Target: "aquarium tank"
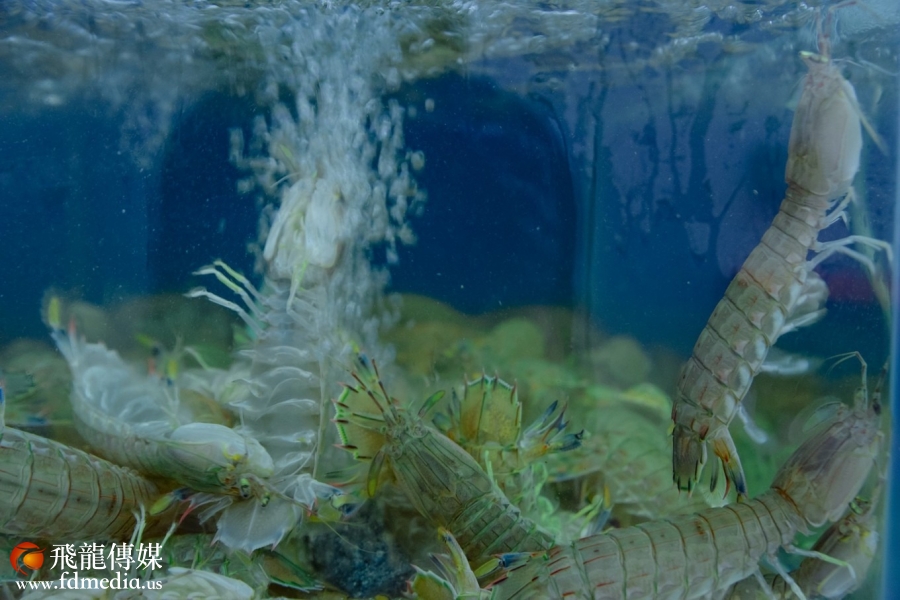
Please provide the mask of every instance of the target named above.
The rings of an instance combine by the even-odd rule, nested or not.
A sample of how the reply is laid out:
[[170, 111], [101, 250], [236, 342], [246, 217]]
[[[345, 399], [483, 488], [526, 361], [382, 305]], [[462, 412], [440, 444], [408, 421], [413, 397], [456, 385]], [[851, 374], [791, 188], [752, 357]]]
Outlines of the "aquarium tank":
[[8, 0], [0, 9], [0, 598], [632, 598], [891, 598], [900, 596], [897, 447], [892, 441], [898, 365], [896, 314], [900, 7], [896, 0], [810, 1], [564, 0], [560, 1]]

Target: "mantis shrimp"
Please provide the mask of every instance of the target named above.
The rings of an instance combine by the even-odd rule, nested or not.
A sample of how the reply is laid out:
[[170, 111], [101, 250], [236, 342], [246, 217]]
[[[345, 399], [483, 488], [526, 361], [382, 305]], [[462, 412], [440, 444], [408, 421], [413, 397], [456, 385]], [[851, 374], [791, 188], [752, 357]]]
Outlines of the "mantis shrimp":
[[[584, 496], [598, 489], [608, 491], [615, 521], [623, 525], [675, 515], [691, 513], [711, 505], [722, 506], [718, 493], [683, 495], [671, 483], [671, 439], [667, 430], [672, 407], [664, 393], [648, 383], [623, 392], [612, 390], [603, 393], [603, 399], [595, 400], [595, 407], [583, 417], [581, 424], [587, 432], [580, 447], [564, 454], [555, 454], [548, 457], [547, 463], [552, 481], [575, 481]], [[659, 409], [650, 410], [635, 401], [647, 397], [660, 401]]]
[[336, 413], [334, 420], [344, 449], [351, 451], [356, 459], [370, 463], [365, 482], [368, 495], [374, 496], [385, 462], [416, 509], [434, 524], [453, 532], [472, 565], [494, 563], [493, 555], [511, 552], [532, 551], [550, 548], [555, 542], [553, 536], [522, 515], [475, 460], [457, 444], [426, 423], [424, 417], [443, 395], [441, 391], [427, 398], [417, 413], [406, 409], [387, 393], [374, 363], [364, 355], [358, 355], [353, 385], [345, 385], [345, 392], [335, 401]]
[[[522, 517], [467, 453], [424, 422], [423, 417], [440, 398], [440, 393], [428, 398], [417, 412], [407, 411], [387, 394], [374, 364], [361, 355], [354, 382], [336, 402], [336, 420], [343, 447], [370, 464], [366, 482], [369, 494], [374, 494], [385, 462], [420, 513], [458, 538], [459, 548], [482, 579], [497, 567], [512, 567], [488, 589], [492, 598], [590, 597], [595, 598], [676, 596], [694, 599], [726, 591], [729, 587], [753, 574], [764, 584], [757, 562], [766, 556], [793, 592], [803, 599], [803, 592], [776, 560], [780, 547], [799, 554], [811, 554], [792, 546], [796, 534], [838, 519], [867, 479], [882, 442], [879, 429], [881, 382], [869, 402], [865, 364], [857, 353], [862, 366], [862, 385], [856, 393], [852, 409], [842, 404], [833, 405], [831, 415], [789, 459], [776, 476], [770, 490], [751, 501], [704, 511], [695, 515], [656, 521], [579, 540], [570, 545], [552, 546], [552, 538]], [[419, 583], [427, 590], [436, 581], [433, 577]], [[472, 587], [468, 577], [458, 576], [464, 588]], [[815, 551], [812, 556], [830, 559]]]
[[[673, 411], [673, 478], [678, 488], [691, 491], [699, 479], [707, 458], [707, 442], [711, 443], [729, 484], [733, 484], [740, 497], [747, 498], [746, 482], [741, 463], [728, 428], [770, 348], [782, 334], [814, 321], [823, 314], [821, 307], [828, 289], [813, 269], [834, 253], [848, 254], [874, 271], [872, 260], [847, 246], [860, 244], [884, 250], [890, 258], [890, 246], [882, 241], [853, 234], [830, 242], [818, 242], [819, 232], [846, 218], [845, 210], [853, 197], [851, 185], [859, 167], [862, 140], [860, 112], [854, 89], [830, 58], [829, 44], [819, 25], [820, 54], [802, 51], [801, 56], [809, 70], [792, 123], [786, 172], [787, 192], [773, 223], [742, 266], [711, 315], [679, 377]], [[713, 471], [710, 488], [715, 487], [719, 470]]]
[[552, 508], [540, 509], [549, 502], [540, 495], [540, 489], [549, 476], [536, 463], [548, 456], [577, 448], [581, 443], [583, 432], [565, 434], [565, 407], [554, 401], [537, 421], [523, 430], [522, 425], [522, 405], [519, 400], [516, 386], [509, 384], [498, 377], [484, 376], [465, 382], [460, 395], [453, 391], [448, 407], [448, 414], [437, 413], [433, 421], [440, 431], [470, 454], [497, 484], [503, 493], [528, 516], [543, 524], [543, 517], [554, 512]]
[[[844, 518], [836, 522], [820, 536], [812, 550], [826, 556], [831, 557], [832, 561], [827, 561], [811, 556], [804, 559], [797, 570], [790, 575], [807, 596], [816, 598], [839, 599], [856, 590], [862, 582], [875, 557], [879, 536], [876, 530], [874, 514], [876, 502], [856, 500]], [[743, 600], [773, 598], [755, 582], [748, 579], [733, 587], [726, 596], [726, 600]], [[780, 576], [766, 576], [767, 581], [775, 598], [788, 599], [794, 596], [787, 580]]]
[[550, 453], [562, 452], [576, 448], [580, 442], [582, 434], [563, 434], [565, 406], [560, 409], [558, 403], [554, 402], [535, 423], [522, 431], [522, 407], [515, 387], [499, 378], [485, 375], [472, 381], [465, 381], [461, 397], [453, 391], [449, 415], [438, 414], [434, 422], [441, 432], [464, 448], [486, 468], [490, 467], [497, 479], [505, 479], [526, 468], [533, 462]]
[[778, 561], [777, 553], [781, 547], [792, 553], [832, 560], [820, 552], [807, 552], [792, 546], [795, 534], [838, 520], [864, 484], [879, 453], [882, 437], [879, 429], [881, 382], [877, 387], [870, 403], [867, 392], [865, 362], [857, 355], [862, 364], [862, 385], [856, 392], [852, 409], [841, 403], [832, 406], [832, 416], [822, 423], [778, 471], [769, 490], [752, 500], [718, 508], [711, 508], [694, 515], [656, 521], [585, 538], [572, 544], [534, 553], [490, 587], [495, 599], [558, 598], [647, 598], [656, 597], [703, 598], [723, 593], [732, 585], [754, 574], [767, 590], [757, 562], [765, 556], [799, 599], [806, 596]]
[[227, 427], [211, 423], [179, 423], [190, 420], [189, 409], [178, 402], [170, 385], [153, 377], [143, 377], [131, 369], [118, 355], [101, 344], [88, 343], [78, 336], [73, 324], [66, 333], [61, 329], [57, 300], [51, 300], [48, 316], [52, 337], [73, 371], [73, 391], [71, 396], [76, 424], [80, 433], [106, 458], [148, 474], [174, 479], [197, 491], [228, 493], [246, 498], [251, 496], [251, 477], [265, 478], [272, 473], [272, 461], [258, 442]]
[[132, 471], [63, 444], [5, 426], [4, 419], [5, 404], [2, 383], [0, 381], [0, 534], [59, 539], [74, 536], [84, 539], [128, 539], [137, 524], [137, 516], [160, 495], [156, 485]]
[[[873, 518], [874, 503], [864, 502], [852, 504], [847, 515], [827, 529], [820, 537], [812, 549], [812, 554], [830, 557], [828, 561], [808, 555], [788, 579], [779, 575], [767, 575], [765, 579], [766, 587], [760, 586], [757, 578], [749, 577], [733, 586], [724, 596], [725, 600], [788, 600], [795, 597], [793, 582], [809, 597], [837, 600], [856, 590], [873, 562], [878, 540]], [[463, 551], [452, 534], [439, 527], [439, 539], [448, 549], [449, 555], [431, 555], [438, 572], [428, 571], [416, 567], [416, 574], [408, 586], [418, 598], [432, 600], [457, 600], [463, 598], [487, 600], [497, 600], [499, 591], [482, 589], [466, 561]], [[675, 597], [683, 597], [676, 592]]]
[[[67, 331], [62, 330], [60, 300], [51, 298], [47, 312], [47, 322], [58, 348], [68, 362], [73, 375], [72, 401], [76, 427], [93, 448], [106, 459], [145, 474], [174, 480], [184, 486], [160, 498], [151, 508], [151, 512], [160, 512], [178, 501], [189, 500], [191, 507], [205, 506], [199, 517], [204, 521], [222, 510], [217, 522], [219, 538], [230, 546], [251, 551], [258, 546], [257, 537], [275, 544], [287, 534], [289, 517], [301, 511], [304, 498], [289, 497], [272, 488], [269, 479], [274, 473], [274, 463], [268, 452], [255, 438], [220, 424], [195, 422], [192, 407], [180, 397], [174, 383], [138, 373], [122, 360], [117, 353], [100, 344], [87, 342], [77, 334], [72, 324]], [[251, 528], [256, 537], [249, 543]]]

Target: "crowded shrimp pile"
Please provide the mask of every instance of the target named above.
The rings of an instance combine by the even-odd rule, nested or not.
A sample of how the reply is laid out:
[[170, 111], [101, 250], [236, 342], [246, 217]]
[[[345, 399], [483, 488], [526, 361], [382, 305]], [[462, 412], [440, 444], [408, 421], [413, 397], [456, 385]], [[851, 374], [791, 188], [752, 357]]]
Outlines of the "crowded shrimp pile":
[[[257, 279], [218, 259], [195, 271], [199, 286], [164, 304], [187, 307], [190, 317], [167, 325], [176, 343], [162, 342], [130, 307], [98, 308], [51, 288], [40, 308], [52, 349], [35, 344], [5, 354], [0, 379], [0, 541], [13, 571], [3, 570], [0, 594], [28, 598], [127, 598], [414, 598], [429, 599], [648, 598], [842, 598], [871, 583], [879, 547], [877, 511], [887, 475], [887, 367], [869, 369], [865, 358], [883, 348], [832, 348], [828, 367], [852, 380], [853, 392], [798, 391], [805, 406], [792, 438], [774, 446], [754, 438], [757, 416], [745, 400], [759, 375], [777, 372], [769, 356], [783, 334], [820, 325], [830, 289], [816, 269], [840, 253], [876, 282], [892, 259], [889, 243], [861, 233], [820, 237], [853, 218], [854, 184], [868, 137], [881, 144], [832, 52], [832, 22], [840, 10], [816, 12], [817, 50], [799, 53], [807, 71], [793, 115], [784, 176], [787, 188], [777, 214], [724, 292], [680, 370], [655, 375], [647, 354], [631, 337], [617, 336], [581, 359], [550, 350], [549, 331], [566, 317], [558, 310], [469, 318], [427, 298], [408, 296], [395, 325], [385, 330], [372, 315], [384, 300], [354, 284], [375, 279], [360, 241], [373, 222], [388, 249], [413, 237], [403, 216], [422, 196], [411, 176], [422, 157], [404, 153], [396, 101], [380, 114], [360, 79], [351, 92], [326, 78], [293, 110], [274, 110], [275, 125], [262, 136], [277, 161], [235, 153], [235, 162], [281, 191], [280, 205], [269, 214], [260, 253], [262, 277]], [[300, 155], [290, 132], [301, 132], [311, 157], [326, 144], [311, 124], [344, 95], [363, 98], [372, 145], [347, 130], [347, 151], [319, 152], [316, 162]], [[380, 201], [374, 208], [354, 202], [363, 187]], [[214, 332], [195, 344], [198, 330]], [[23, 585], [43, 581], [57, 588]]]

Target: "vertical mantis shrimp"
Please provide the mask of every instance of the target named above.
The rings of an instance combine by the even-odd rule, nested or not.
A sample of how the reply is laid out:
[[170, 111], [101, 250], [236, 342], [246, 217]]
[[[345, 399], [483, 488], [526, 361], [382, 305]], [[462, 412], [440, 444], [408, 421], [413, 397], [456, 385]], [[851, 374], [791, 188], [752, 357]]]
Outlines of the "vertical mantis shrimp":
[[[836, 252], [848, 255], [875, 270], [871, 260], [848, 246], [860, 244], [885, 250], [890, 257], [890, 246], [882, 241], [855, 235], [828, 242], [818, 242], [819, 233], [846, 216], [845, 210], [853, 196], [851, 185], [859, 167], [862, 135], [855, 90], [831, 60], [827, 36], [823, 34], [819, 23], [820, 54], [802, 51], [801, 56], [808, 69], [801, 96], [793, 118], [785, 178], [789, 188], [771, 227], [744, 263], [710, 317], [680, 375], [673, 410], [673, 478], [679, 489], [691, 491], [698, 481], [707, 459], [706, 443], [711, 443], [729, 484], [733, 484], [741, 497], [748, 497], [744, 473], [728, 427], [773, 344], [783, 334], [817, 319], [828, 288], [812, 269]], [[711, 487], [715, 487], [718, 467], [711, 478]]]
[[347, 352], [336, 323], [321, 318], [330, 299], [322, 290], [289, 289], [285, 282], [267, 279], [261, 291], [245, 277], [220, 260], [194, 273], [213, 276], [243, 302], [233, 302], [201, 288], [190, 291], [188, 297], [203, 297], [236, 313], [246, 324], [252, 339], [236, 352], [231, 367], [226, 371], [206, 370], [195, 375], [192, 384], [233, 412], [240, 414], [240, 434], [258, 443], [271, 461], [272, 473], [264, 479], [272, 502], [255, 501], [236, 503], [218, 521], [218, 539], [229, 546], [249, 551], [278, 544], [320, 500], [333, 496], [338, 491], [316, 480], [317, 466], [326, 453], [322, 438], [329, 419], [325, 418], [326, 386], [332, 383], [322, 375], [330, 368], [333, 354]]

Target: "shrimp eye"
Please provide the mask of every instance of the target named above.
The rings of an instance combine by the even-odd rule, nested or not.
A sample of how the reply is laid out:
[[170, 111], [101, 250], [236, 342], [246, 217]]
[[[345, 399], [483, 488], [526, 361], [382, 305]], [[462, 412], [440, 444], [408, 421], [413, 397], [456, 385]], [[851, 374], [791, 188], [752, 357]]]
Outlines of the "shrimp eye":
[[270, 496], [267, 492], [260, 500], [260, 502], [261, 506], [266, 507], [268, 504], [270, 500]]
[[225, 487], [232, 487], [235, 485], [236, 481], [234, 474], [232, 473], [230, 469], [223, 469], [218, 472], [217, 476], [220, 483]]
[[241, 478], [239, 484], [240, 495], [244, 499], [250, 498], [251, 494], [251, 487], [249, 481], [245, 478]]

